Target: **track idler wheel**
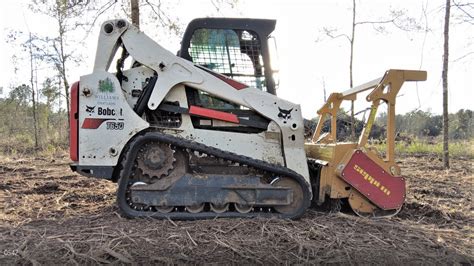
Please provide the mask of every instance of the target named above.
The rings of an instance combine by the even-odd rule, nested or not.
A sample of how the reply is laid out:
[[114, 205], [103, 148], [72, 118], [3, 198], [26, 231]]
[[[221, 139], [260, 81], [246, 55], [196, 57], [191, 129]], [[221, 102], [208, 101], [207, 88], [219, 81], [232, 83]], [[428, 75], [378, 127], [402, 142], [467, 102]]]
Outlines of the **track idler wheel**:
[[172, 206], [157, 206], [155, 207], [158, 212], [161, 213], [169, 213], [175, 208]]
[[299, 183], [295, 180], [287, 177], [281, 177], [276, 179], [270, 184], [274, 185], [272, 186], [289, 188], [292, 190], [293, 194], [291, 201], [289, 205], [285, 205], [275, 206], [274, 209], [278, 212], [282, 214], [292, 214], [300, 209], [304, 205], [304, 201], [303, 190]]

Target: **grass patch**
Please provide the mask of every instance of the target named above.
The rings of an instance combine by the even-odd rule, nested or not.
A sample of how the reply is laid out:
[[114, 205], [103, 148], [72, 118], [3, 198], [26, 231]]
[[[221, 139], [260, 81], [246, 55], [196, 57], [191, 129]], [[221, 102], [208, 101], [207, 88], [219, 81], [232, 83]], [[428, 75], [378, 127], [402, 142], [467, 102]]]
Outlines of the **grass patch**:
[[66, 141], [59, 142], [51, 141], [47, 143], [41, 143], [38, 148], [35, 148], [34, 141], [31, 136], [29, 136], [26, 134], [16, 134], [18, 135], [5, 137], [0, 139], [0, 154], [7, 156], [17, 156], [21, 157], [26, 156], [31, 156], [50, 157], [57, 154], [63, 154], [68, 151], [69, 147]]
[[[442, 156], [443, 152], [443, 144], [441, 139], [435, 142], [421, 139], [414, 139], [411, 143], [401, 142], [397, 142], [395, 146], [395, 152], [398, 154], [429, 154], [438, 156]], [[450, 157], [466, 157], [472, 159], [474, 158], [474, 139], [469, 140], [450, 141], [449, 146], [449, 151]], [[385, 152], [386, 150], [386, 144], [382, 144], [373, 145], [380, 151]]]

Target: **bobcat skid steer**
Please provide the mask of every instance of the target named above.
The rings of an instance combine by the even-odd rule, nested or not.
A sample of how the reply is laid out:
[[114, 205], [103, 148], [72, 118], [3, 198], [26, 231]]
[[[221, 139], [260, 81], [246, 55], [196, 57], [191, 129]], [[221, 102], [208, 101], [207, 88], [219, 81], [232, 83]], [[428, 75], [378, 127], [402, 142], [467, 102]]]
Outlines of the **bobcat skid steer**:
[[[426, 80], [426, 72], [418, 71], [390, 70], [381, 78], [345, 92], [333, 94], [319, 112], [321, 119], [311, 142], [305, 144], [303, 119], [300, 106], [275, 96], [275, 83], [270, 62], [271, 43], [269, 37], [275, 26], [275, 20], [207, 18], [193, 20], [186, 29], [178, 55], [170, 53], [128, 22], [122, 19], [107, 21], [101, 27], [93, 73], [83, 76], [71, 87], [70, 124], [70, 153], [72, 170], [83, 175], [107, 179], [118, 183], [117, 199], [119, 208], [125, 217], [150, 217], [180, 219], [198, 219], [218, 217], [264, 217], [299, 218], [312, 203], [319, 204], [332, 199], [347, 199], [356, 213], [362, 215], [393, 215], [400, 209], [404, 201], [405, 184], [393, 157], [394, 107], [396, 95], [404, 81]], [[336, 114], [342, 100], [354, 100], [357, 93], [372, 89], [367, 100], [372, 102], [372, 111], [359, 141], [352, 143], [336, 143]], [[365, 146], [380, 101], [389, 104], [388, 145], [387, 158], [383, 158], [375, 151]], [[331, 117], [331, 132], [320, 134], [326, 116]]]

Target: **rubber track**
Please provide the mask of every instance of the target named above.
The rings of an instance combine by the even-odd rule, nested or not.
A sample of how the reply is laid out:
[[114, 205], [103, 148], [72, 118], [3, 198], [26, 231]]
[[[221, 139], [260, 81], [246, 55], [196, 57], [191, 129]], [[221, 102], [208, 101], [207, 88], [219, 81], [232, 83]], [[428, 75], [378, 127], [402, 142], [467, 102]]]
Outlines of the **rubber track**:
[[[137, 217], [152, 217], [156, 218], [185, 220], [204, 219], [210, 219], [218, 217], [230, 217], [234, 218], [257, 217], [273, 217], [295, 219], [300, 218], [311, 203], [311, 194], [309, 186], [301, 175], [288, 168], [248, 157], [225, 151], [186, 139], [155, 131], [148, 131], [134, 137], [126, 147], [122, 155], [119, 176], [119, 188], [117, 192], [117, 199], [119, 207], [123, 215], [130, 218]], [[227, 212], [219, 214], [212, 212], [203, 212], [195, 214], [186, 212], [177, 212], [163, 213], [148, 211], [138, 211], [131, 208], [126, 201], [125, 195], [128, 183], [128, 178], [131, 172], [133, 163], [136, 157], [139, 147], [150, 140], [163, 142], [178, 147], [204, 153], [216, 157], [235, 162], [268, 172], [276, 176], [281, 176], [293, 178], [298, 181], [303, 189], [303, 197], [304, 203], [301, 208], [291, 215], [287, 215], [278, 213], [252, 212], [246, 214], [235, 212]]]

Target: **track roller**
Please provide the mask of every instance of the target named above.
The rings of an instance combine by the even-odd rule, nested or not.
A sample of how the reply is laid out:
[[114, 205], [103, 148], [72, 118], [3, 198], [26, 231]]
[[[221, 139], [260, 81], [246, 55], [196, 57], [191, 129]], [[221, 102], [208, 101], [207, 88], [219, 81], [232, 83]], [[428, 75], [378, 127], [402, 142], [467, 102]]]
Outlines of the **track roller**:
[[194, 205], [188, 206], [186, 206], [186, 210], [191, 213], [199, 213], [203, 211], [205, 206], [205, 204], [203, 203]]
[[250, 205], [238, 204], [234, 204], [235, 209], [240, 213], [248, 213], [252, 210], [252, 206]]
[[223, 213], [227, 211], [229, 207], [229, 205], [228, 203], [221, 205], [223, 204], [215, 204], [211, 203], [210, 206], [210, 208], [213, 212], [218, 213]]

